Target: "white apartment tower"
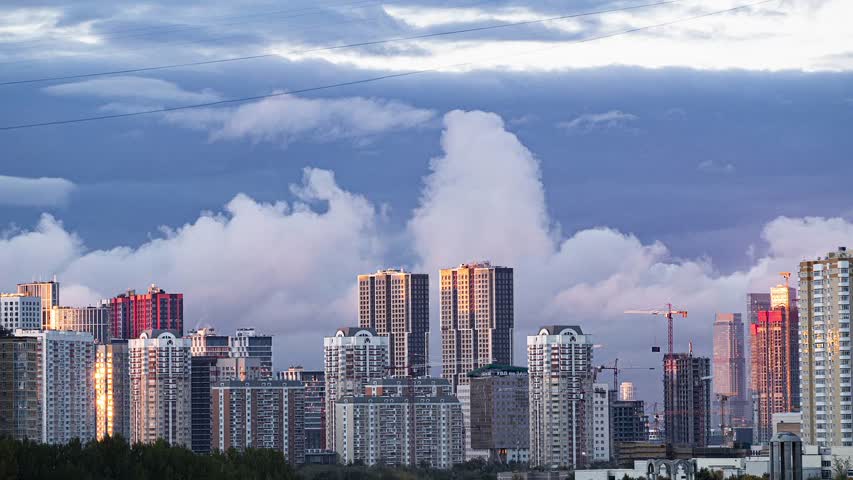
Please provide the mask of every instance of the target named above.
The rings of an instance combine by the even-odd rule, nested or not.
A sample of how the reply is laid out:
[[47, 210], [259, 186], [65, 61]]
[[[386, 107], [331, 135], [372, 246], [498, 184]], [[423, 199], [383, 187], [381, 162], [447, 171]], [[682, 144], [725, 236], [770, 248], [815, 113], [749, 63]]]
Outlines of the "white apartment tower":
[[335, 444], [335, 406], [338, 399], [347, 395], [363, 395], [364, 386], [368, 381], [385, 377], [390, 366], [389, 359], [389, 342], [387, 337], [378, 336], [373, 329], [348, 327], [339, 329], [334, 337], [324, 337], [326, 409], [326, 446], [331, 449]]
[[14, 331], [18, 329], [31, 330], [40, 330], [42, 327], [42, 317], [41, 298], [20, 293], [13, 294], [0, 294], [0, 326], [10, 331]]
[[359, 327], [374, 329], [378, 335], [389, 337], [391, 369], [390, 374], [396, 377], [422, 377], [428, 375], [429, 299], [429, 278], [427, 274], [414, 274], [402, 270], [386, 269], [375, 273], [358, 276], [359, 296]]
[[591, 391], [593, 381], [592, 340], [577, 326], [545, 326], [540, 329], [537, 335], [527, 337], [529, 384], [530, 463], [532, 467], [557, 468], [581, 468], [589, 463], [588, 452], [587, 422], [585, 394]]
[[850, 293], [851, 255], [844, 246], [817, 260], [801, 262], [799, 272], [799, 324], [800, 382], [803, 443], [829, 447], [842, 446], [853, 446], [853, 410], [851, 386]]
[[440, 274], [440, 306], [442, 357], [442, 377], [450, 381], [455, 391], [458, 384], [468, 384], [467, 373], [490, 364], [512, 365], [513, 359], [512, 341], [514, 325], [513, 268], [493, 266], [488, 262], [462, 264], [458, 268], [441, 269]]
[[191, 443], [191, 340], [177, 337], [173, 331], [154, 330], [143, 332], [139, 339], [128, 340], [130, 379], [130, 443], [152, 443], [159, 439], [166, 440], [169, 444], [189, 447]]
[[39, 399], [41, 418], [41, 442], [51, 444], [64, 444], [76, 438], [84, 442], [96, 438], [96, 410], [94, 377], [95, 355], [95, 346], [92, 335], [87, 333], [31, 330], [16, 330], [15, 336], [34, 337], [39, 341], [38, 376]]

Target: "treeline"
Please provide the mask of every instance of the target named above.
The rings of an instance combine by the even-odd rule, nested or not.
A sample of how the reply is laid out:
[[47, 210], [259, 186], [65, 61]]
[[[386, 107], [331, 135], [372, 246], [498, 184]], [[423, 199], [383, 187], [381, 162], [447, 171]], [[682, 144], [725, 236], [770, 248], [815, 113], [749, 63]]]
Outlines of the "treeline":
[[197, 455], [182, 447], [172, 447], [164, 442], [147, 445], [130, 445], [122, 438], [108, 438], [83, 444], [77, 440], [66, 445], [44, 445], [29, 441], [18, 441], [2, 437], [0, 441], [0, 480], [12, 479], [27, 480], [91, 480], [110, 479], [133, 480], [216, 480], [220, 479], [273, 480], [287, 480], [299, 478], [286, 461], [282, 453], [270, 450], [249, 450], [243, 453], [233, 451], [225, 454]]
[[306, 480], [495, 480], [499, 471], [510, 470], [509, 466], [490, 464], [480, 461], [470, 461], [456, 466], [448, 470], [440, 470], [427, 468], [395, 467], [348, 465], [315, 465], [302, 467], [298, 472], [300, 478]]

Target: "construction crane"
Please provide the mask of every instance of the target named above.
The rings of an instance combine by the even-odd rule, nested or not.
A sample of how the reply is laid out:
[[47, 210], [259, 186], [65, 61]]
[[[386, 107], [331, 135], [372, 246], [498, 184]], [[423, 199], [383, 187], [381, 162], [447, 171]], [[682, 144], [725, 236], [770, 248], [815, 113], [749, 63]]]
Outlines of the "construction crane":
[[609, 370], [613, 370], [613, 390], [618, 392], [619, 388], [618, 377], [620, 371], [627, 370], [655, 370], [655, 367], [619, 367], [618, 363], [620, 359], [616, 358], [612, 366], [602, 365], [598, 367], [598, 371]]
[[688, 313], [686, 310], [674, 310], [672, 304], [667, 304], [667, 310], [627, 310], [623, 313], [628, 314], [661, 315], [665, 316], [667, 320], [668, 338], [668, 354], [674, 354], [673, 335], [673, 317], [677, 315], [687, 319]]

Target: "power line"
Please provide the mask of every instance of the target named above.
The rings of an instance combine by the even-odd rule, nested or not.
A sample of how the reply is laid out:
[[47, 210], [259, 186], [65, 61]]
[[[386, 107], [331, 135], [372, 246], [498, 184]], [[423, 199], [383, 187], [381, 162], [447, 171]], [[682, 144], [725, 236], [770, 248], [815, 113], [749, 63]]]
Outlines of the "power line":
[[[314, 48], [305, 50], [288, 52], [289, 55], [294, 55], [385, 44], [389, 43], [422, 39], [493, 30], [569, 19], [653, 7], [681, 2], [685, 0], [666, 0], [652, 3], [556, 16], [540, 19], [461, 29], [385, 39]], [[61, 76], [0, 82], [0, 87], [6, 86], [85, 78], [126, 74], [198, 66], [226, 63], [276, 57], [282, 57], [276, 53], [263, 54], [167, 65], [154, 66]]]
[[88, 122], [186, 110], [249, 102], [252, 101], [306, 93], [391, 79], [404, 77], [473, 65], [489, 60], [517, 57], [562, 47], [566, 45], [581, 44], [686, 22], [741, 10], [778, 0], [762, 0], [757, 2], [660, 23], [633, 28], [611, 33], [578, 40], [510, 55], [493, 57], [479, 60], [439, 66], [424, 69], [385, 75], [326, 85], [253, 96], [235, 98], [203, 103], [170, 107], [166, 107], [141, 111], [106, 115], [5, 126], [0, 127], [0, 131], [6, 131], [49, 126]]
[[[270, 17], [290, 13], [294, 13], [283, 18], [292, 18], [316, 14], [321, 14], [333, 9], [345, 7], [358, 8], [386, 3], [382, 1], [372, 0], [356, 0], [348, 2], [316, 5], [312, 7], [305, 7], [237, 15], [225, 15], [210, 17], [210, 19], [220, 19], [224, 20], [260, 17], [264, 20]], [[205, 24], [200, 25], [186, 24], [177, 24], [112, 30], [101, 32], [100, 38], [108, 39], [146, 36], [150, 34], [159, 34], [202, 29], [220, 26], [229, 26], [254, 22], [254, 20], [245, 20], [237, 22]], [[56, 43], [59, 39], [35, 40], [5, 43], [0, 47], [33, 48], [47, 44]]]

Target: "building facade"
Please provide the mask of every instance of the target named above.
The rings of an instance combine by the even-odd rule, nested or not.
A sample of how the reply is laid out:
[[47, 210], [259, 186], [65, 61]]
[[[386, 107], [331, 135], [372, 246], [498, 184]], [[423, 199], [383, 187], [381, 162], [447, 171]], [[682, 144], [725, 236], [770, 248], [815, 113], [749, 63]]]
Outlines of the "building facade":
[[610, 411], [611, 440], [614, 453], [619, 443], [634, 442], [645, 442], [649, 441], [649, 431], [648, 418], [645, 412], [645, 403], [641, 400], [617, 400], [611, 402]]
[[15, 293], [13, 294], [0, 294], [0, 326], [11, 332], [18, 329], [31, 330], [40, 330], [42, 327], [42, 309], [40, 297], [21, 293]]
[[619, 395], [619, 400], [626, 401], [631, 401], [635, 400], [635, 387], [633, 382], [621, 382], [619, 388], [620, 386]]
[[152, 284], [146, 294], [137, 294], [134, 290], [130, 290], [111, 299], [113, 330], [112, 330], [114, 338], [126, 339], [138, 339], [143, 332], [150, 330], [169, 330], [177, 332], [179, 337], [183, 335], [183, 294], [177, 293], [168, 293]]
[[41, 437], [41, 406], [39, 400], [39, 343], [36, 337], [17, 337], [9, 335], [0, 337], [0, 413], [0, 436], [20, 440], [28, 439], [38, 441]]
[[[367, 465], [412, 466], [427, 465], [432, 468], [447, 469], [464, 461], [463, 426], [461, 407], [457, 398], [450, 394], [451, 386], [446, 380], [430, 379], [416, 379], [425, 383], [408, 385], [375, 383], [374, 395], [343, 396], [335, 405], [336, 450], [342, 463], [362, 462]], [[437, 396], [431, 396], [430, 392], [442, 392]]]
[[666, 443], [674, 446], [707, 447], [710, 424], [710, 359], [695, 356], [691, 353], [665, 354], [664, 361], [664, 412]]
[[31, 296], [40, 297], [41, 301], [41, 326], [35, 329], [42, 328], [49, 322], [51, 308], [60, 305], [59, 297], [60, 283], [54, 279], [53, 281], [43, 281], [27, 283], [22, 283], [17, 285], [17, 293]]
[[131, 443], [152, 443], [161, 438], [172, 445], [191, 446], [191, 359], [190, 351], [191, 341], [177, 336], [176, 332], [155, 330], [142, 333], [138, 339], [133, 339], [128, 341], [129, 357], [131, 405], [130, 416]]
[[537, 335], [527, 337], [529, 378], [530, 463], [532, 467], [555, 468], [581, 468], [589, 463], [585, 393], [590, 391], [593, 379], [592, 350], [592, 340], [577, 326], [547, 326], [541, 328]]
[[374, 329], [379, 336], [388, 336], [391, 367], [390, 375], [397, 377], [422, 377], [428, 375], [429, 303], [429, 278], [427, 274], [415, 274], [400, 270], [386, 269], [375, 273], [358, 276], [359, 296], [359, 327]]
[[214, 328], [209, 327], [196, 330], [188, 335], [191, 341], [191, 356], [223, 358], [229, 358], [231, 353], [230, 340], [227, 335], [218, 335]]
[[304, 396], [304, 385], [297, 381], [262, 379], [264, 380], [219, 382], [211, 385], [212, 411], [212, 444], [213, 450], [225, 452], [232, 448], [241, 451], [250, 448], [277, 450], [283, 452], [287, 460], [292, 464], [302, 464], [304, 460], [303, 406]]
[[473, 371], [468, 374], [469, 403], [467, 416], [463, 414], [466, 433], [466, 449], [488, 452], [488, 459], [493, 462], [505, 463], [526, 461], [529, 457], [529, 383], [528, 370], [522, 367], [506, 366], [492, 364]]
[[348, 327], [339, 329], [333, 337], [324, 337], [324, 367], [326, 402], [326, 447], [336, 445], [335, 439], [336, 431], [335, 426], [336, 416], [329, 412], [335, 412], [335, 405], [338, 399], [348, 395], [363, 395], [364, 386], [368, 381], [385, 377], [390, 367], [389, 342], [387, 337], [378, 336], [373, 329]]
[[130, 440], [130, 375], [128, 341], [119, 339], [96, 345], [95, 376], [96, 420], [97, 439], [101, 439], [107, 436], [120, 436], [126, 440]]
[[45, 329], [53, 330], [86, 332], [92, 334], [96, 343], [105, 344], [111, 340], [112, 323], [111, 316], [112, 310], [107, 302], [98, 306], [78, 307], [65, 307], [55, 306], [51, 308], [49, 318]]
[[804, 443], [823, 446], [853, 446], [853, 408], [851, 388], [850, 297], [850, 271], [851, 255], [844, 246], [817, 260], [801, 262], [799, 268], [800, 304], [801, 320], [799, 324], [801, 372], [802, 434]]
[[64, 444], [78, 438], [83, 442], [96, 438], [96, 413], [94, 376], [95, 368], [95, 344], [91, 334], [79, 332], [28, 330], [16, 330], [16, 336], [36, 338], [38, 342], [39, 398], [41, 418], [41, 443]]
[[459, 384], [466, 384], [468, 380], [467, 373], [492, 363], [512, 365], [513, 361], [512, 341], [514, 324], [513, 268], [494, 266], [487, 262], [460, 265], [456, 268], [442, 269], [440, 273], [440, 312], [442, 355], [442, 377], [448, 379], [454, 387], [454, 392]]
[[774, 413], [797, 411], [799, 407], [799, 383], [798, 312], [796, 290], [785, 285], [778, 285], [770, 290], [770, 309], [757, 311], [755, 322], [750, 325], [751, 368], [751, 388], [753, 393], [754, 413], [754, 437], [756, 442], [763, 443], [768, 442], [772, 433], [771, 419]]
[[591, 403], [591, 408], [586, 409], [588, 413], [587, 417], [588, 421], [587, 428], [589, 444], [588, 452], [591, 452], [591, 462], [610, 462], [612, 454], [611, 447], [612, 448], [610, 414], [611, 394], [615, 394], [607, 383], [593, 383], [591, 391], [591, 395], [587, 394], [587, 401]]
[[302, 382], [305, 388], [304, 397], [304, 418], [305, 448], [306, 452], [326, 449], [326, 414], [325, 373], [321, 371], [307, 371], [298, 366], [288, 368], [286, 372], [281, 372], [281, 379]]
[[259, 334], [254, 328], [238, 328], [234, 336], [229, 337], [230, 349], [230, 356], [236, 358], [256, 358], [260, 359], [261, 367], [265, 377], [271, 378], [273, 370], [273, 341], [272, 336]]
[[716, 399], [726, 396], [726, 417], [719, 422], [730, 428], [748, 426], [752, 424], [752, 413], [749, 405], [747, 389], [743, 322], [739, 313], [717, 313], [713, 327], [713, 387], [715, 411], [718, 415], [722, 414], [721, 403]]

